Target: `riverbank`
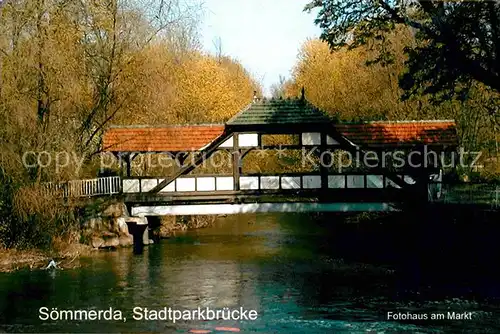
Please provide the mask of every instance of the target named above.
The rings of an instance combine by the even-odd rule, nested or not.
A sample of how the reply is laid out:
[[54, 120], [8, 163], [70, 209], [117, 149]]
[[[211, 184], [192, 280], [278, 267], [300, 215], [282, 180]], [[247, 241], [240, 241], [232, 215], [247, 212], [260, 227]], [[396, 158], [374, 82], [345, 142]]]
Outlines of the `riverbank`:
[[38, 270], [45, 269], [51, 260], [55, 261], [59, 269], [69, 269], [79, 267], [79, 259], [86, 256], [91, 256], [92, 253], [98, 251], [91, 247], [83, 244], [67, 244], [67, 245], [58, 250], [47, 251], [34, 249], [28, 250], [6, 249], [0, 249], [0, 272], [11, 272], [24, 269], [31, 270]]
[[[30, 249], [26, 250], [8, 249], [0, 249], [0, 272], [11, 272], [19, 270], [40, 270], [45, 269], [50, 261], [54, 259], [59, 269], [70, 269], [79, 267], [79, 259], [107, 250], [80, 243], [59, 243], [51, 250]], [[174, 237], [177, 233], [181, 233], [192, 230], [210, 227], [214, 225], [215, 221], [224, 216], [183, 216], [177, 217], [170, 216], [150, 222], [153, 230], [153, 236], [156, 240]]]
[[175, 216], [153, 217], [149, 217], [149, 223], [153, 234], [153, 238], [158, 239], [167, 239], [176, 235], [176, 233], [191, 230], [206, 228], [213, 226], [217, 219], [225, 217], [221, 215], [213, 216], [206, 216], [198, 215], [196, 216]]

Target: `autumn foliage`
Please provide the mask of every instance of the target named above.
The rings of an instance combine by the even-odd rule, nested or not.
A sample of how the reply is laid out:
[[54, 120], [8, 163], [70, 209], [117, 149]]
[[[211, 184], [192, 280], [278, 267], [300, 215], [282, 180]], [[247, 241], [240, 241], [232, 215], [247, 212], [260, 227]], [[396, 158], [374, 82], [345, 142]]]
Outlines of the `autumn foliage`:
[[[203, 8], [176, 0], [136, 0], [70, 1], [48, 0], [0, 0], [0, 185], [0, 247], [42, 246], [50, 242], [50, 235], [67, 232], [68, 218], [73, 215], [72, 206], [59, 206], [51, 199], [36, 195], [41, 183], [95, 177], [99, 171], [96, 160], [100, 151], [102, 134], [111, 125], [149, 124], [154, 125], [219, 122], [226, 120], [251, 101], [254, 91], [260, 91], [259, 85], [237, 61], [221, 54], [216, 56], [204, 53], [199, 49], [197, 24]], [[25, 152], [47, 152], [46, 159], [53, 158], [59, 152], [68, 152], [74, 159], [66, 168], [57, 170], [50, 164], [41, 168], [32, 154], [26, 159]]]
[[[346, 47], [332, 52], [328, 44], [320, 40], [313, 39], [304, 43], [300, 51], [290, 80], [281, 83], [276, 90], [282, 92], [288, 97], [299, 96], [303, 86], [308, 100], [315, 105], [336, 118], [340, 122], [385, 120], [456, 119], [461, 145], [466, 151], [482, 151], [485, 168], [481, 173], [488, 177], [500, 174], [498, 161], [500, 133], [500, 125], [498, 121], [498, 102], [499, 95], [478, 82], [472, 82], [468, 95], [462, 100], [456, 99], [434, 104], [431, 96], [413, 96], [409, 99], [403, 99], [404, 92], [398, 84], [400, 78], [407, 70], [405, 65], [406, 57], [404, 47], [416, 42], [410, 30], [401, 27], [385, 35], [384, 41], [373, 40], [365, 45], [354, 49]], [[377, 59], [381, 48], [394, 56], [387, 59]]]
[[190, 50], [181, 54], [170, 50], [167, 45], [157, 44], [143, 51], [139, 56], [141, 60], [136, 68], [137, 74], [141, 79], [142, 83], [133, 94], [137, 95], [126, 108], [125, 112], [120, 115], [114, 120], [114, 124], [168, 124], [219, 123], [227, 120], [251, 101], [255, 90], [261, 91], [258, 85], [240, 63], [228, 57], [218, 57], [195, 50]]

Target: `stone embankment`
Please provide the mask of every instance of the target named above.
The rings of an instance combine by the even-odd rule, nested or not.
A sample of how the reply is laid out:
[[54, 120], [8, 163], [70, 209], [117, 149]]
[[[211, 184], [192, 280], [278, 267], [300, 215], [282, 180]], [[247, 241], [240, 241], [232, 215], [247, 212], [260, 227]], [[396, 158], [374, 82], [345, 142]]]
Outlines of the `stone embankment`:
[[[122, 203], [114, 203], [109, 205], [101, 212], [85, 220], [82, 227], [82, 238], [85, 243], [90, 245], [95, 248], [101, 248], [105, 249], [132, 246], [134, 241], [133, 236], [129, 230], [129, 224], [148, 225], [147, 217], [130, 217], [126, 206]], [[143, 243], [148, 244], [152, 243], [148, 235], [148, 228], [146, 228], [143, 237]]]
[[[173, 237], [177, 232], [208, 227], [213, 225], [219, 216], [184, 216], [148, 217], [130, 217], [126, 206], [122, 203], [108, 203], [99, 210], [90, 215], [85, 219], [81, 230], [82, 242], [97, 249], [106, 249], [133, 246], [134, 240], [133, 234], [140, 232], [139, 237], [142, 237], [142, 244], [147, 245], [153, 243], [152, 239], [157, 240]], [[136, 229], [142, 225], [143, 228]], [[144, 225], [148, 227], [144, 229]]]

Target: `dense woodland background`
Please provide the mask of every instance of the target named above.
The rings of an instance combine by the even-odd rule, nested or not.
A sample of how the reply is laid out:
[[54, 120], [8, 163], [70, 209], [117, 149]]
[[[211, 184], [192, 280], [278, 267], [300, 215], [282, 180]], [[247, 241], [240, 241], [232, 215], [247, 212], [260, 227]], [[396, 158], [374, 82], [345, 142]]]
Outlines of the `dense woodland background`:
[[[70, 240], [72, 228], [78, 220], [78, 213], [58, 200], [41, 194], [39, 183], [91, 177], [98, 173], [96, 160], [100, 152], [100, 141], [103, 131], [112, 124], [174, 124], [224, 122], [252, 100], [254, 91], [262, 94], [261, 84], [236, 60], [225, 55], [219, 40], [216, 54], [208, 54], [200, 48], [198, 22], [203, 19], [205, 9], [199, 4], [188, 5], [178, 0], [0, 0], [0, 247], [47, 247], [53, 244], [56, 236]], [[437, 103], [429, 94], [412, 94], [408, 97], [401, 85], [401, 77], [409, 67], [407, 47], [426, 45], [410, 27], [396, 23], [391, 29], [383, 29], [379, 35], [364, 35], [365, 43], [355, 47], [341, 45], [333, 48], [327, 34], [320, 40], [309, 40], [302, 46], [290, 79], [278, 78], [271, 91], [274, 97], [296, 97], [304, 86], [308, 100], [341, 121], [431, 119], [457, 119], [462, 146], [471, 151], [480, 150], [484, 152], [482, 178], [488, 180], [498, 178], [500, 171], [498, 160], [499, 145], [498, 92], [486, 83], [476, 79], [468, 81], [466, 96], [452, 96]], [[53, 168], [27, 168], [22, 156], [28, 151], [69, 152], [84, 163], [81, 170], [76, 163], [58, 171]], [[312, 3], [310, 7], [324, 7], [317, 20], [322, 18], [329, 1]], [[380, 58], [385, 53], [391, 53], [391, 58]]]
[[486, 179], [496, 179], [500, 174], [500, 164], [496, 159], [499, 153], [500, 127], [498, 123], [498, 114], [491, 112], [492, 107], [499, 109], [492, 97], [497, 94], [485, 88], [483, 84], [474, 82], [466, 100], [452, 99], [436, 104], [432, 102], [428, 96], [416, 96], [405, 100], [401, 98], [404, 93], [398, 84], [400, 75], [405, 69], [406, 56], [404, 52], [405, 46], [415, 42], [409, 29], [401, 27], [395, 31], [386, 35], [395, 57], [393, 62], [385, 65], [378, 63], [366, 65], [378, 55], [375, 45], [369, 45], [350, 50], [346, 47], [331, 53], [328, 43], [317, 39], [304, 42], [290, 80], [281, 77], [279, 82], [272, 87], [272, 94], [276, 97], [291, 97], [298, 96], [302, 87], [306, 87], [306, 98], [315, 105], [335, 117], [340, 121], [353, 122], [375, 120], [424, 120], [429, 119], [456, 120], [461, 146], [467, 151], [474, 152], [483, 151], [481, 162], [486, 168], [476, 173], [472, 170], [460, 171], [464, 173], [471, 173]]
[[[237, 61], [219, 52], [213, 56], [202, 51], [198, 41], [198, 23], [203, 17], [205, 8], [198, 4], [189, 5], [177, 0], [77, 1], [57, 0], [13, 0], [0, 2], [0, 184], [0, 239], [6, 247], [49, 244], [49, 237], [73, 222], [72, 210], [41, 194], [37, 185], [42, 182], [57, 181], [95, 176], [97, 172], [94, 161], [100, 149], [100, 139], [104, 130], [111, 124], [171, 124], [219, 122], [228, 118], [251, 101], [255, 90], [260, 91], [260, 86]], [[24, 152], [51, 152], [53, 160], [56, 152], [66, 151], [85, 162], [82, 170], [75, 164], [56, 172], [54, 164], [47, 168], [26, 168], [22, 158]]]

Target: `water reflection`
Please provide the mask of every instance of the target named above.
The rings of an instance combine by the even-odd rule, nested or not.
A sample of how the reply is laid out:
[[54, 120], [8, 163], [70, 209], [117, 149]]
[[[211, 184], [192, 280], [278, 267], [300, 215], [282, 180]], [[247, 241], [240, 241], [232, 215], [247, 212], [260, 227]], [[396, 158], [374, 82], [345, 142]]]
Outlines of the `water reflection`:
[[[57, 272], [53, 278], [47, 271], [31, 272], [27, 271], [0, 275], [0, 329], [19, 332], [185, 332], [193, 328], [213, 329], [216, 325], [242, 328], [242, 332], [279, 333], [316, 333], [336, 331], [389, 331], [393, 330], [422, 331], [440, 331], [451, 324], [427, 323], [389, 322], [384, 319], [387, 310], [425, 310], [429, 312], [449, 308], [478, 311], [484, 318], [492, 312], [484, 305], [461, 299], [450, 302], [414, 299], [401, 300], [401, 282], [383, 266], [354, 263], [339, 259], [331, 252], [333, 240], [341, 240], [340, 235], [332, 240], [332, 229], [314, 222], [312, 218], [302, 215], [261, 215], [232, 216], [220, 219], [215, 227], [181, 234], [145, 249], [144, 254], [134, 255], [130, 249], [102, 253], [82, 261], [82, 268]], [[174, 324], [164, 321], [132, 321], [132, 309], [137, 306], [158, 309], [169, 307], [180, 309], [195, 309], [199, 307], [256, 309], [259, 313], [258, 321], [216, 321], [194, 322], [186, 321]], [[43, 306], [64, 309], [106, 309], [110, 307], [123, 310], [128, 322], [43, 322], [38, 319], [38, 309]], [[467, 325], [471, 331], [485, 323], [454, 323], [456, 329]], [[489, 320], [488, 326], [498, 326], [496, 321]]]

